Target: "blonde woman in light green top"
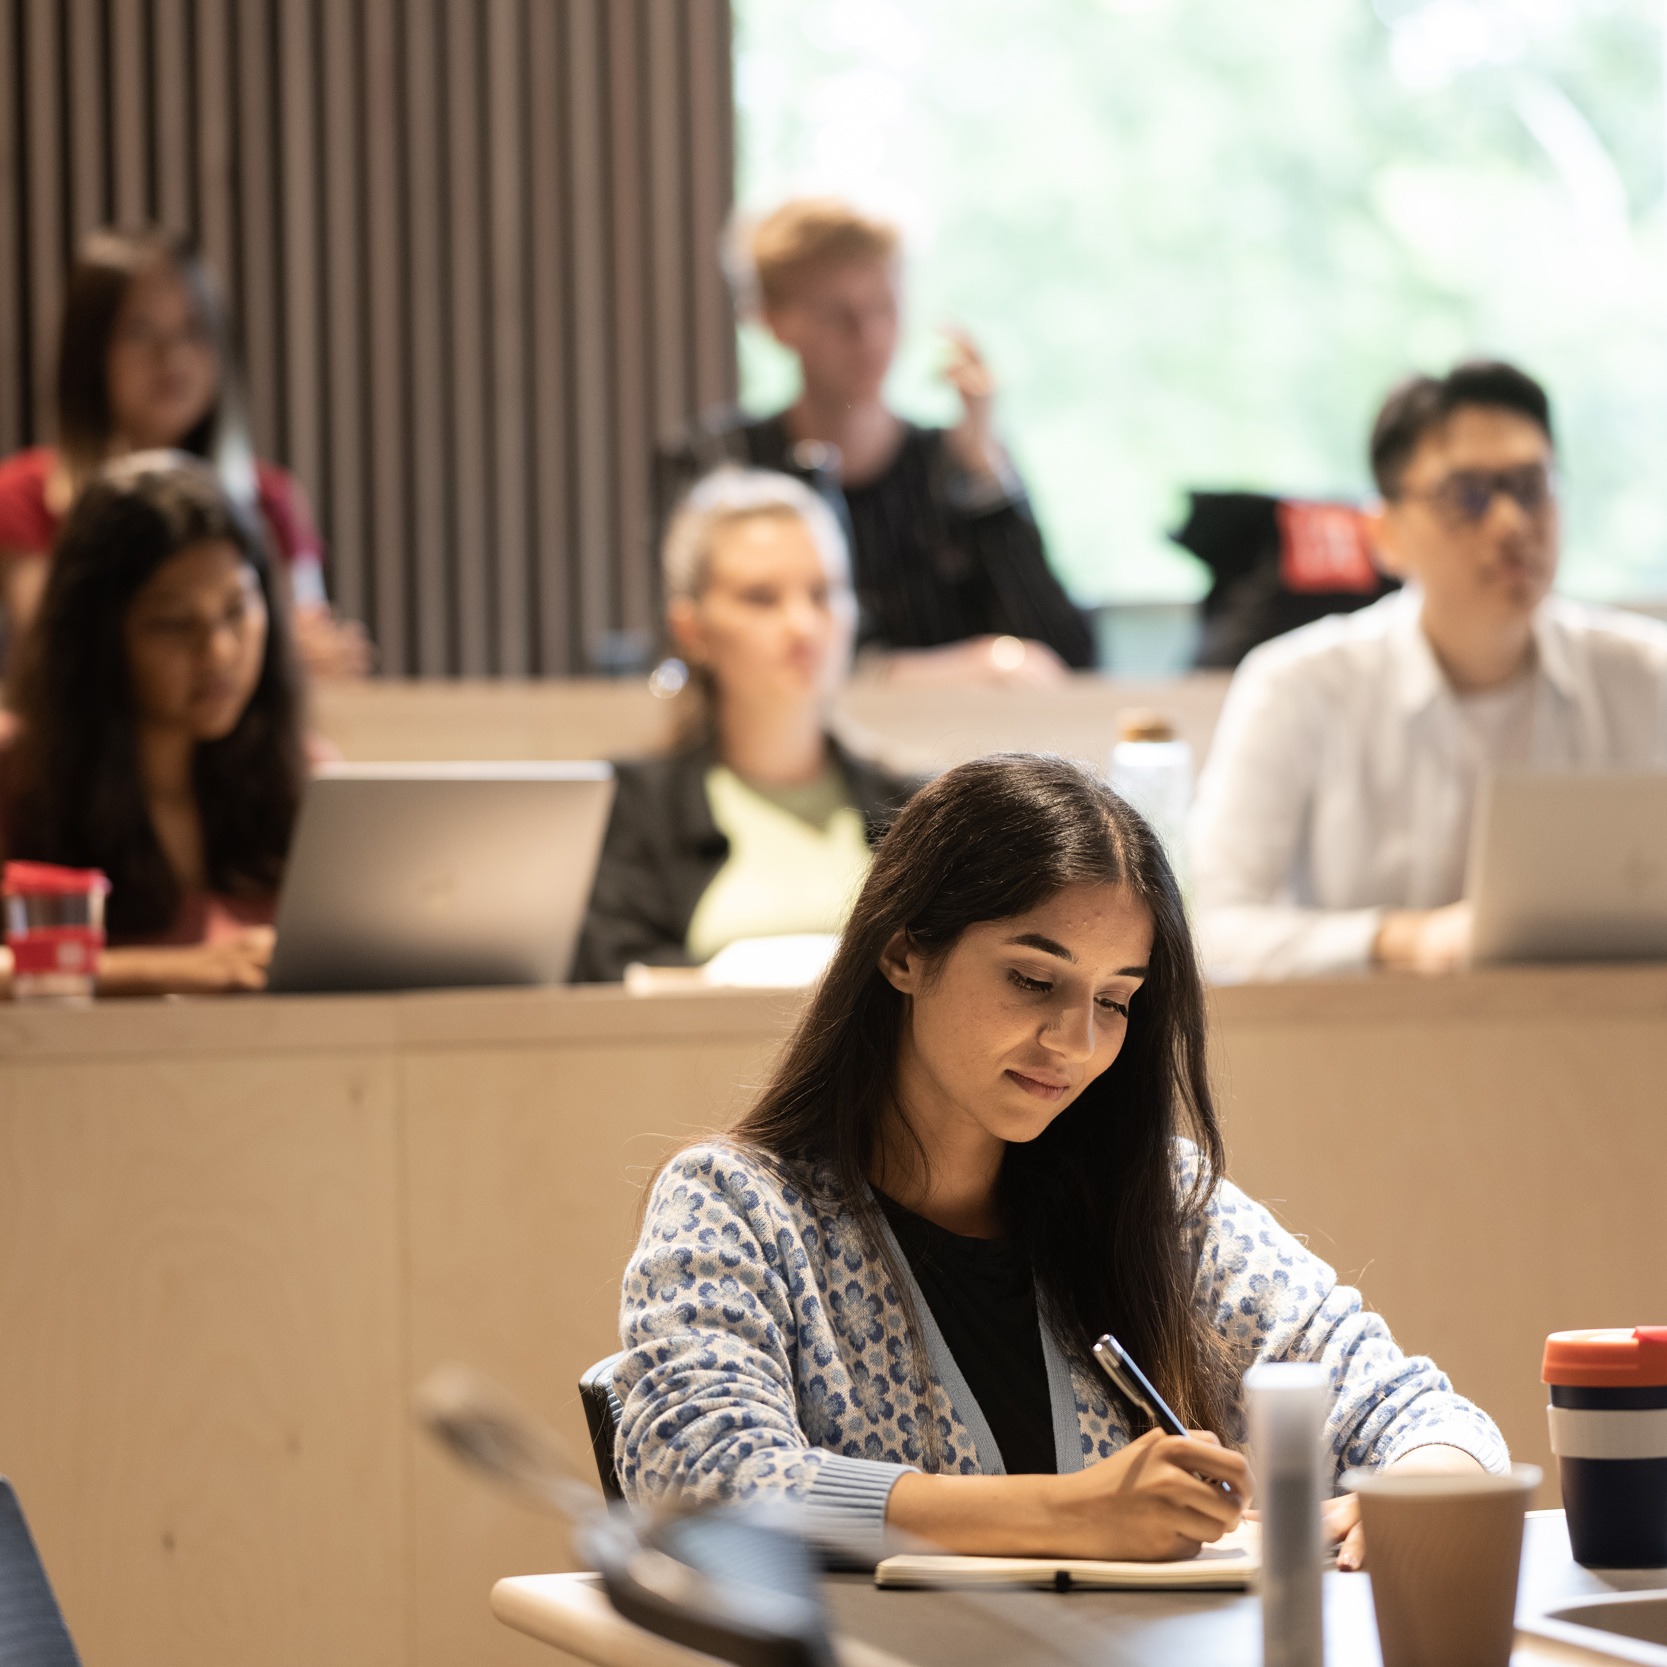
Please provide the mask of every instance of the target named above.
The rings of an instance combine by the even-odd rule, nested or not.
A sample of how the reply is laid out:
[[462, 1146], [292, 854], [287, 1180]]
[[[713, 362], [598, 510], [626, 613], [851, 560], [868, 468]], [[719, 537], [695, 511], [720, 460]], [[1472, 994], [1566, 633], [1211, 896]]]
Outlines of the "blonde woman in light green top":
[[845, 799], [842, 783], [828, 779], [797, 795], [808, 809], [794, 809], [779, 795], [757, 790], [725, 766], [717, 764], [707, 771], [705, 786], [716, 824], [729, 841], [729, 855], [696, 907], [685, 942], [690, 958], [702, 962], [735, 940], [791, 933], [838, 933], [866, 876], [871, 858], [862, 816]]
[[737, 939], [838, 931], [868, 869], [870, 848], [914, 786], [843, 749], [828, 730], [831, 707], [850, 670], [857, 619], [845, 539], [830, 507], [800, 481], [769, 471], [725, 467], [698, 484], [669, 526], [663, 557], [668, 633], [690, 674], [684, 699], [694, 707], [682, 746], [669, 758], [617, 765], [617, 795], [574, 975], [585, 982], [618, 979], [630, 963], [698, 964]]

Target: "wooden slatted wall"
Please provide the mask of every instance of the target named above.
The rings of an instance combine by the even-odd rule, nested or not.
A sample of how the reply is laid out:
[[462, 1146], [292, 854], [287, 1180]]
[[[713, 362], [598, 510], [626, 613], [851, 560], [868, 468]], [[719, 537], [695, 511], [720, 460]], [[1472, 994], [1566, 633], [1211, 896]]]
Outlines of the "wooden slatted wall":
[[157, 222], [194, 232], [226, 282], [242, 328], [257, 449], [293, 467], [312, 495], [332, 551], [332, 589], [342, 611], [367, 621], [389, 675], [561, 675], [602, 668], [652, 635], [656, 601], [648, 528], [650, 450], [698, 409], [733, 397], [733, 327], [716, 255], [732, 184], [728, 0], [0, 0], [0, 449], [49, 436], [51, 361], [64, 272], [76, 238], [97, 224]]

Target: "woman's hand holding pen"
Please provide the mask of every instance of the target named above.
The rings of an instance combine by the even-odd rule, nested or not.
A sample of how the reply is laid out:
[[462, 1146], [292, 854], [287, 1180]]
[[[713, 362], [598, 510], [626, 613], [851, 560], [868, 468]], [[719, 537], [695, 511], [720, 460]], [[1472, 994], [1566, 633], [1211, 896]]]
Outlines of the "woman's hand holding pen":
[[905, 1475], [892, 1488], [887, 1523], [947, 1550], [975, 1554], [1052, 1556], [1123, 1560], [1161, 1560], [1189, 1557], [1239, 1524], [1250, 1489], [1249, 1469], [1243, 1455], [1224, 1448], [1212, 1434], [1196, 1432], [1177, 1437], [1154, 1430], [1107, 1458], [1071, 1475], [992, 1477]]
[[1214, 1541], [1240, 1524], [1250, 1492], [1249, 1468], [1243, 1455], [1224, 1448], [1214, 1434], [1194, 1431], [1183, 1437], [1152, 1430], [1110, 1457], [1076, 1474], [1060, 1478], [1074, 1539], [1084, 1547], [1073, 1555], [1115, 1559], [1178, 1559], [1194, 1556], [1202, 1544]]

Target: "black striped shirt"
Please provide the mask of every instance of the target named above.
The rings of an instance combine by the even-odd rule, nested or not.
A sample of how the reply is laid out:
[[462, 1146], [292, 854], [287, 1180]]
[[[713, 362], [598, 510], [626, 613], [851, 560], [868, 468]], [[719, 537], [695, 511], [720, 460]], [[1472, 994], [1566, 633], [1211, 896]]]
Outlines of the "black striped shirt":
[[752, 422], [732, 411], [705, 421], [684, 447], [661, 458], [659, 479], [662, 522], [683, 492], [702, 474], [726, 460], [791, 473], [827, 496], [850, 533], [861, 645], [892, 649], [930, 648], [993, 633], [1044, 642], [1073, 668], [1094, 665], [1094, 644], [1086, 622], [1048, 566], [1043, 541], [1022, 489], [991, 495], [974, 493], [949, 451], [947, 430], [903, 424], [903, 441], [889, 466], [874, 480], [841, 492], [837, 479], [805, 456], [813, 448], [795, 446], [780, 415]]

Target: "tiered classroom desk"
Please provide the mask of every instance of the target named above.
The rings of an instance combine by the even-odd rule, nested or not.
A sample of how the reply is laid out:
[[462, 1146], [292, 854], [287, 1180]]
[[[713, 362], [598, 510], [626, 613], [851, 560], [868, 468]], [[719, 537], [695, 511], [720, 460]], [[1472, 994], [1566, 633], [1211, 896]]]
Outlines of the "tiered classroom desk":
[[[650, 695], [645, 680], [622, 681], [377, 682], [323, 687], [314, 701], [314, 725], [351, 760], [582, 758], [636, 757], [663, 747], [672, 721], [673, 706]], [[1081, 674], [1051, 689], [987, 687], [904, 688], [859, 678], [842, 695], [837, 716], [841, 731], [902, 769], [939, 768], [984, 753], [1008, 749], [1052, 751], [1102, 764], [1117, 735], [1118, 714], [1130, 709], [1153, 709], [1166, 715], [1202, 760], [1228, 683], [1225, 673], [1158, 682], [1138, 682]]]
[[[88, 1009], [0, 1007], [0, 1467], [16, 1481], [86, 1660], [146, 1667], [509, 1667], [552, 1658], [491, 1620], [486, 1596], [496, 1577], [568, 1565], [561, 1530], [461, 1473], [411, 1426], [410, 1389], [438, 1364], [462, 1360], [485, 1370], [555, 1422], [588, 1465], [575, 1377], [615, 1344], [616, 1292], [647, 1177], [675, 1145], [730, 1118], [765, 1072], [798, 1006], [792, 995], [558, 990], [109, 1003]], [[1654, 1322], [1667, 1313], [1660, 1179], [1667, 1171], [1667, 967], [1496, 971], [1435, 982], [1380, 978], [1217, 990], [1215, 1039], [1234, 1174], [1387, 1312], [1404, 1344], [1433, 1354], [1499, 1420], [1520, 1456], [1546, 1463], [1539, 1343], [1553, 1327]], [[521, 739], [534, 754], [581, 750]]]
[[[615, 1297], [644, 1182], [670, 1148], [733, 1114], [783, 1036], [795, 998], [734, 992], [632, 998], [614, 990], [159, 1002], [0, 1012], [0, 1337], [0, 1456], [19, 1487], [87, 1659], [166, 1667], [534, 1662], [535, 1647], [491, 1622], [485, 1594], [498, 1575], [567, 1565], [561, 1532], [456, 1470], [410, 1426], [409, 1390], [440, 1362], [472, 1362], [549, 1416], [588, 1463], [574, 1380], [614, 1343]], [[1501, 1421], [1520, 1455], [1546, 1463], [1538, 1343], [1556, 1326], [1649, 1321], [1667, 1313], [1659, 1179], [1667, 1170], [1667, 968], [1502, 971], [1435, 983], [1377, 980], [1221, 990], [1213, 1000], [1234, 1173], [1382, 1306], [1406, 1345], [1431, 1352]]]

